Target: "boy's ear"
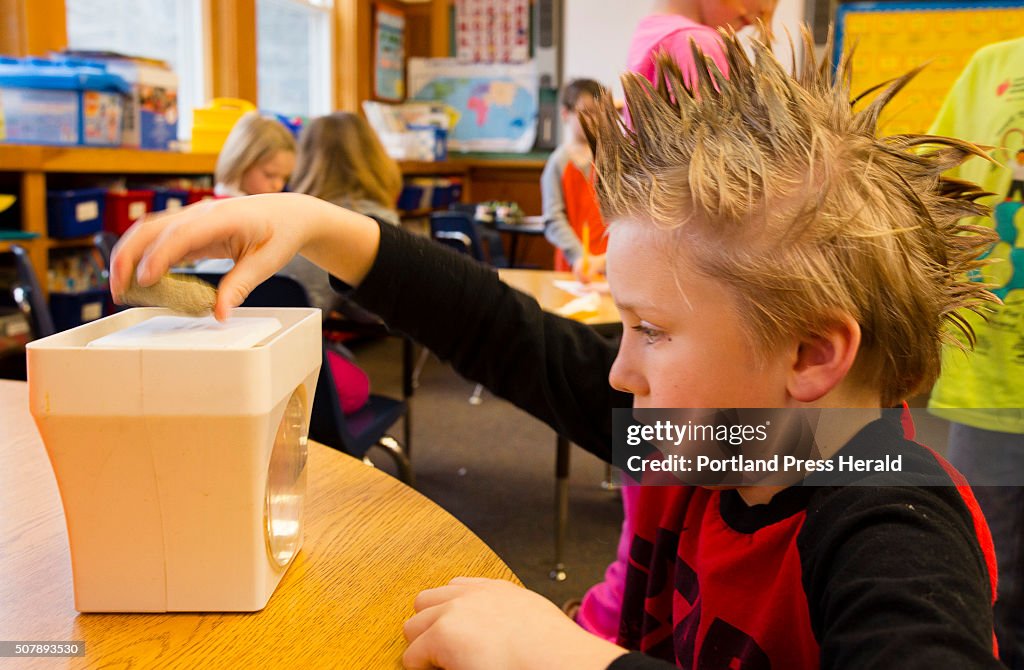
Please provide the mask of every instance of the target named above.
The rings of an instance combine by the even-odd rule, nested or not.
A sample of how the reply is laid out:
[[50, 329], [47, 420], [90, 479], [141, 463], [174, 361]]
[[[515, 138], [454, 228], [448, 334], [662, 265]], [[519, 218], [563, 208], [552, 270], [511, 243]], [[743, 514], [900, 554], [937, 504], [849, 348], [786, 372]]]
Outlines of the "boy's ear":
[[861, 331], [858, 323], [849, 314], [837, 315], [829, 327], [819, 334], [804, 336], [798, 339], [796, 353], [789, 375], [787, 390], [796, 401], [808, 403], [817, 401], [834, 389], [845, 379], [857, 356], [861, 340]]

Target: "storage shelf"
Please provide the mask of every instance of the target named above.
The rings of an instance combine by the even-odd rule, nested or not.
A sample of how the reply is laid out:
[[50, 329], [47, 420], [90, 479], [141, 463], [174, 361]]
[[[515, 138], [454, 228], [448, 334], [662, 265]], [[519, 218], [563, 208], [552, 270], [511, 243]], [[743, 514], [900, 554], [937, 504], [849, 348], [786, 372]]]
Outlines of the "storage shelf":
[[[51, 175], [71, 174], [92, 175], [143, 175], [156, 177], [213, 175], [218, 155], [112, 148], [95, 148], [0, 144], [0, 173], [19, 175], [22, 210], [21, 230], [40, 234], [36, 239], [0, 240], [0, 252], [8, 252], [12, 243], [22, 244], [29, 252], [32, 264], [38, 276], [46, 277], [50, 250], [72, 247], [92, 246], [89, 236], [67, 240], [49, 240], [47, 231], [46, 196], [48, 184], [63, 183], [62, 179], [50, 180]], [[511, 155], [454, 154], [446, 161], [400, 161], [403, 176], [459, 177], [463, 179], [463, 199], [471, 202], [474, 198], [485, 199], [520, 200], [524, 188], [529, 196], [523, 202], [537, 202], [527, 209], [539, 209], [539, 177], [546, 158], [545, 154]], [[427, 215], [428, 211], [403, 212], [403, 219]], [[482, 187], [477, 191], [478, 179]]]
[[8, 253], [13, 245], [17, 245], [28, 248], [43, 241], [42, 238], [36, 237], [34, 238], [0, 239], [0, 253]]
[[60, 248], [90, 247], [94, 246], [94, 235], [87, 235], [78, 237], [57, 239], [53, 238], [47, 239], [47, 245], [49, 249]]
[[416, 176], [420, 175], [441, 176], [462, 176], [470, 174], [474, 169], [511, 169], [534, 170], [543, 169], [547, 156], [541, 157], [531, 154], [521, 158], [505, 157], [492, 158], [469, 154], [462, 156], [458, 156], [444, 161], [400, 161], [399, 165], [403, 176]]
[[166, 175], [205, 175], [213, 173], [217, 158], [217, 154], [198, 154], [162, 151], [153, 151], [113, 148], [53, 147], [30, 145], [0, 145], [0, 171], [37, 171], [49, 173], [141, 174]]
[[[20, 174], [20, 199], [22, 207], [21, 230], [37, 233], [40, 237], [29, 240], [0, 240], [0, 252], [8, 252], [13, 243], [23, 244], [29, 252], [31, 262], [38, 277], [46, 278], [50, 251], [56, 249], [93, 246], [92, 236], [84, 236], [68, 239], [49, 239], [47, 231], [47, 211], [46, 194], [51, 175], [70, 174], [93, 175], [143, 175], [156, 177], [205, 176], [214, 174], [217, 155], [113, 148], [95, 148], [0, 144], [0, 173]], [[48, 293], [44, 284], [43, 293]]]

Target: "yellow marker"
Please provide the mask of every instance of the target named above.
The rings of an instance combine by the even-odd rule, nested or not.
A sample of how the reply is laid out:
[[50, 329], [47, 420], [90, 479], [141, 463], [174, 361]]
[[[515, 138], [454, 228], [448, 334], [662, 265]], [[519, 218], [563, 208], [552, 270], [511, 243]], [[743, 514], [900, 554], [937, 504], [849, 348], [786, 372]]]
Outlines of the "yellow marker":
[[589, 262], [590, 252], [589, 248], [590, 244], [590, 236], [589, 223], [585, 220], [582, 225], [582, 235], [583, 257], [581, 267], [581, 274], [586, 278], [589, 274]]

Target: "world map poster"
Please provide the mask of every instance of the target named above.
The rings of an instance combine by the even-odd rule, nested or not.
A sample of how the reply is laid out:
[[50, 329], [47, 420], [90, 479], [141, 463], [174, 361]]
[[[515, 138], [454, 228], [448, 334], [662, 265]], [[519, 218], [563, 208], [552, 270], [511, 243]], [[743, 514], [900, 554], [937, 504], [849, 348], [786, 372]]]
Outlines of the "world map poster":
[[534, 146], [539, 105], [537, 68], [532, 61], [518, 64], [485, 64], [463, 63], [455, 59], [425, 59], [411, 58], [408, 63], [408, 86], [411, 100], [441, 102], [455, 109], [460, 116], [454, 127], [449, 129], [448, 150], [463, 152], [495, 152], [526, 153]]

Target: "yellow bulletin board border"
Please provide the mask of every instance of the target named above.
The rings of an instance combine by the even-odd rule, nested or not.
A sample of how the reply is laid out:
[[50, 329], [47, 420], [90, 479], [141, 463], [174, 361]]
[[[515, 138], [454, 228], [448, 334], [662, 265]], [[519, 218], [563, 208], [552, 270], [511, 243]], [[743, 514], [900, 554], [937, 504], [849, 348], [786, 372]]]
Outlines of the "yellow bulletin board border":
[[873, 86], [893, 79], [922, 64], [928, 65], [889, 105], [879, 121], [879, 134], [922, 133], [930, 127], [946, 95], [974, 52], [985, 45], [1024, 36], [1024, 0], [983, 0], [978, 2], [858, 2], [839, 4], [836, 15], [836, 39], [833, 63], [837, 63], [844, 50], [854, 47], [851, 93], [855, 96]]

